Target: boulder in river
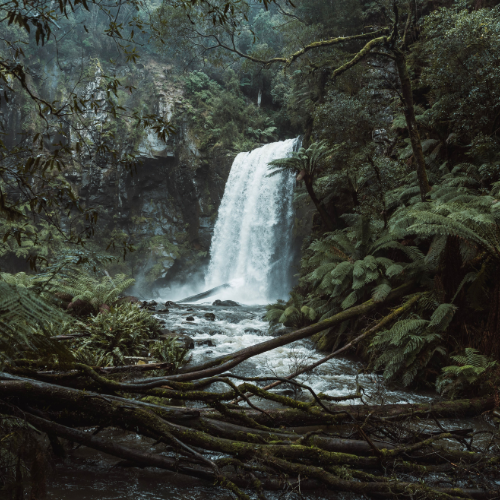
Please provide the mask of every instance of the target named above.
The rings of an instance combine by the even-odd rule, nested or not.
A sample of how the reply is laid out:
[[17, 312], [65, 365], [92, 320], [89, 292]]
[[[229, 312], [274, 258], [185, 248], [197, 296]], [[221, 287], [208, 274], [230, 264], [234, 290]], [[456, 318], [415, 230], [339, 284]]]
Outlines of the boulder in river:
[[211, 313], [209, 312], [204, 314], [205, 319], [209, 320], [210, 321], [215, 321], [216, 318], [214, 313]]
[[170, 312], [168, 308], [163, 308], [161, 309], [160, 309], [157, 311], [158, 313], [167, 314]]
[[196, 341], [196, 345], [201, 346], [208, 346], [213, 347], [216, 345], [214, 341], [210, 339], [202, 339], [204, 340], [200, 340]]
[[234, 307], [236, 307], [241, 305], [231, 300], [223, 300], [225, 301], [220, 300], [216, 300], [213, 304], [215, 306]]
[[159, 338], [165, 340], [172, 338], [175, 338], [180, 345], [186, 349], [194, 349], [195, 345], [194, 340], [190, 336], [183, 334], [179, 334], [175, 332], [172, 332], [166, 329], [162, 329]]
[[149, 301], [145, 301], [143, 302], [141, 307], [142, 309], [146, 309], [150, 311], [154, 311], [156, 310], [157, 302], [153, 300]]
[[195, 318], [192, 316], [188, 316], [186, 319], [186, 321], [190, 321], [191, 322], [195, 321]]
[[244, 331], [244, 333], [251, 334], [258, 334], [256, 335], [262, 334], [262, 331], [254, 328], [246, 328]]

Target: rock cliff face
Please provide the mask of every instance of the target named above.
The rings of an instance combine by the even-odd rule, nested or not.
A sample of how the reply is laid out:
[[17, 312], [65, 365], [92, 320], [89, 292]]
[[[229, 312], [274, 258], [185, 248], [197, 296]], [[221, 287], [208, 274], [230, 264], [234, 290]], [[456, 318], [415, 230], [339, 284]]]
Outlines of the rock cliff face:
[[101, 167], [84, 166], [78, 178], [70, 178], [88, 205], [102, 207], [101, 224], [109, 231], [120, 232], [130, 240], [137, 250], [130, 256], [130, 272], [137, 278], [145, 277], [144, 287], [163, 287], [174, 281], [187, 281], [202, 273], [208, 258], [212, 235], [218, 209], [233, 160], [233, 156], [218, 156], [198, 151], [196, 144], [196, 137], [192, 137], [186, 123], [178, 120], [176, 114], [183, 108], [183, 89], [171, 74], [172, 67], [151, 60], [139, 66], [144, 81], [152, 81], [155, 90], [156, 112], [164, 118], [176, 123], [176, 130], [164, 143], [151, 131], [145, 131], [139, 146], [141, 164], [134, 172], [105, 165]]
[[[163, 142], [152, 130], [136, 131], [135, 138], [141, 164], [133, 171], [112, 164], [105, 159], [101, 160], [87, 152], [87, 157], [79, 156], [63, 173], [87, 206], [97, 207], [99, 215], [99, 227], [96, 241], [104, 246], [110, 237], [130, 243], [137, 249], [116, 269], [144, 279], [145, 286], [165, 286], [173, 280], [187, 280], [207, 261], [216, 217], [233, 159], [225, 153], [200, 152], [186, 122], [180, 117], [184, 106], [183, 85], [171, 66], [151, 57], [134, 65], [106, 67], [105, 71], [123, 80], [132, 75], [142, 100], [133, 104], [144, 106], [146, 93], [147, 105], [164, 118], [175, 124], [176, 131]], [[73, 74], [89, 73], [88, 83], [79, 89], [83, 96], [93, 95], [96, 100], [103, 92], [101, 80], [101, 66], [87, 57], [72, 61], [62, 60], [57, 64], [46, 64], [47, 78], [42, 78], [42, 64], [37, 89], [50, 99], [58, 99], [73, 83]], [[31, 117], [23, 115], [22, 96], [15, 95], [7, 104], [2, 98], [0, 120], [7, 133], [3, 140], [11, 147], [23, 137], [23, 125]], [[104, 112], [93, 116], [88, 112], [93, 126], [84, 133], [84, 139], [93, 144], [100, 128], [109, 118]]]

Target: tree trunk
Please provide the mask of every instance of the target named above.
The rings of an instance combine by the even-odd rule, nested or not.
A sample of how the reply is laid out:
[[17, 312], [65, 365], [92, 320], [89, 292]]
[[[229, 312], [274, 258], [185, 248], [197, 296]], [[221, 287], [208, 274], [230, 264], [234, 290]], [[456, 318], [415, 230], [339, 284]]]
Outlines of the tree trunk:
[[404, 108], [404, 112], [412, 146], [413, 154], [416, 164], [416, 169], [422, 200], [424, 201], [428, 192], [431, 190], [428, 180], [420, 136], [418, 131], [415, 113], [410, 76], [407, 69], [405, 53], [399, 49], [393, 49], [393, 53], [395, 57], [395, 61], [401, 83]]
[[304, 180], [308, 194], [315, 205], [321, 217], [324, 224], [329, 231], [334, 231], [334, 224], [331, 219], [322, 203], [317, 197], [314, 191], [312, 183], [312, 179], [307, 176], [305, 176]]

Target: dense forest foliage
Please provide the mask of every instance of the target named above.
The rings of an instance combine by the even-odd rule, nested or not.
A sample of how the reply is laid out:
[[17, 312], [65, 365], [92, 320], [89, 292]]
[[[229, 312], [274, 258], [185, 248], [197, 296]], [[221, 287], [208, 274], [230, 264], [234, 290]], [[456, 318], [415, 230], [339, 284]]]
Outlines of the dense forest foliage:
[[[0, 58], [0, 496], [15, 499], [44, 499], [49, 461], [65, 455], [63, 440], [79, 443], [142, 466], [154, 466], [209, 480], [245, 499], [251, 489], [261, 498], [286, 476], [295, 486], [310, 480], [334, 490], [387, 497], [470, 498], [468, 490], [427, 487], [413, 478], [453, 469], [457, 477], [474, 467], [484, 472], [484, 482], [473, 487], [485, 498], [495, 498], [489, 478], [498, 478], [498, 442], [482, 450], [442, 448], [435, 442], [451, 434], [404, 436], [397, 422], [431, 413], [433, 419], [493, 412], [498, 426], [500, 364], [500, 3], [495, 0], [209, 0], [9, 2], [2, 3]], [[147, 170], [147, 158], [181, 136], [197, 161], [217, 163], [271, 142], [301, 136], [301, 148], [292, 155], [269, 164], [269, 177], [286, 170], [297, 176], [295, 230], [302, 238], [302, 256], [291, 298], [266, 306], [271, 340], [200, 365], [190, 366], [184, 339], [165, 333], [153, 314], [156, 304], [129, 295], [139, 274], [150, 288], [176, 263], [198, 267], [208, 255], [189, 220], [170, 232], [151, 230], [149, 218], [132, 216], [134, 227], [125, 229], [117, 214], [81, 190], [81, 178], [93, 174], [123, 185]], [[329, 358], [350, 349], [389, 384], [433, 391], [443, 400], [434, 413], [425, 407], [344, 410], [333, 398], [312, 392], [311, 402], [274, 394], [265, 384], [273, 380], [240, 380], [227, 371], [254, 355], [309, 336]], [[96, 435], [107, 426], [137, 433], [169, 446], [176, 458], [126, 449]], [[336, 440], [315, 430], [298, 439], [291, 429], [297, 425], [344, 424], [349, 421], [358, 447], [345, 451]], [[268, 414], [249, 402], [253, 395], [288, 409]], [[196, 422], [186, 402], [202, 402], [208, 409]], [[208, 202], [201, 215], [214, 220], [218, 211]], [[157, 98], [160, 92], [174, 95], [174, 104]], [[209, 392], [214, 383], [223, 385], [226, 392]], [[248, 402], [245, 414], [236, 402]], [[93, 436], [80, 428], [97, 428]]]

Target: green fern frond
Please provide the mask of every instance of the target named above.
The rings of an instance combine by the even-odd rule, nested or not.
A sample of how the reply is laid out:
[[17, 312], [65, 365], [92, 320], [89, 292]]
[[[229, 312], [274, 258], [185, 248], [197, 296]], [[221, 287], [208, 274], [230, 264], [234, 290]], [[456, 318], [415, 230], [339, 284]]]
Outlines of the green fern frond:
[[64, 324], [70, 319], [67, 315], [51, 305], [24, 286], [10, 285], [4, 281], [0, 281], [0, 367], [5, 362], [15, 362], [15, 357], [24, 351], [42, 359], [47, 359], [53, 356], [58, 356], [61, 361], [70, 361], [72, 357], [68, 350], [59, 342], [51, 339], [51, 332], [54, 324]]
[[374, 288], [372, 291], [372, 297], [375, 302], [383, 302], [387, 297], [391, 291], [392, 289], [390, 285], [386, 283], [382, 283]]
[[432, 315], [429, 324], [429, 328], [438, 331], [442, 331], [446, 330], [452, 319], [457, 309], [457, 307], [452, 304], [448, 304], [444, 303], [439, 305]]

